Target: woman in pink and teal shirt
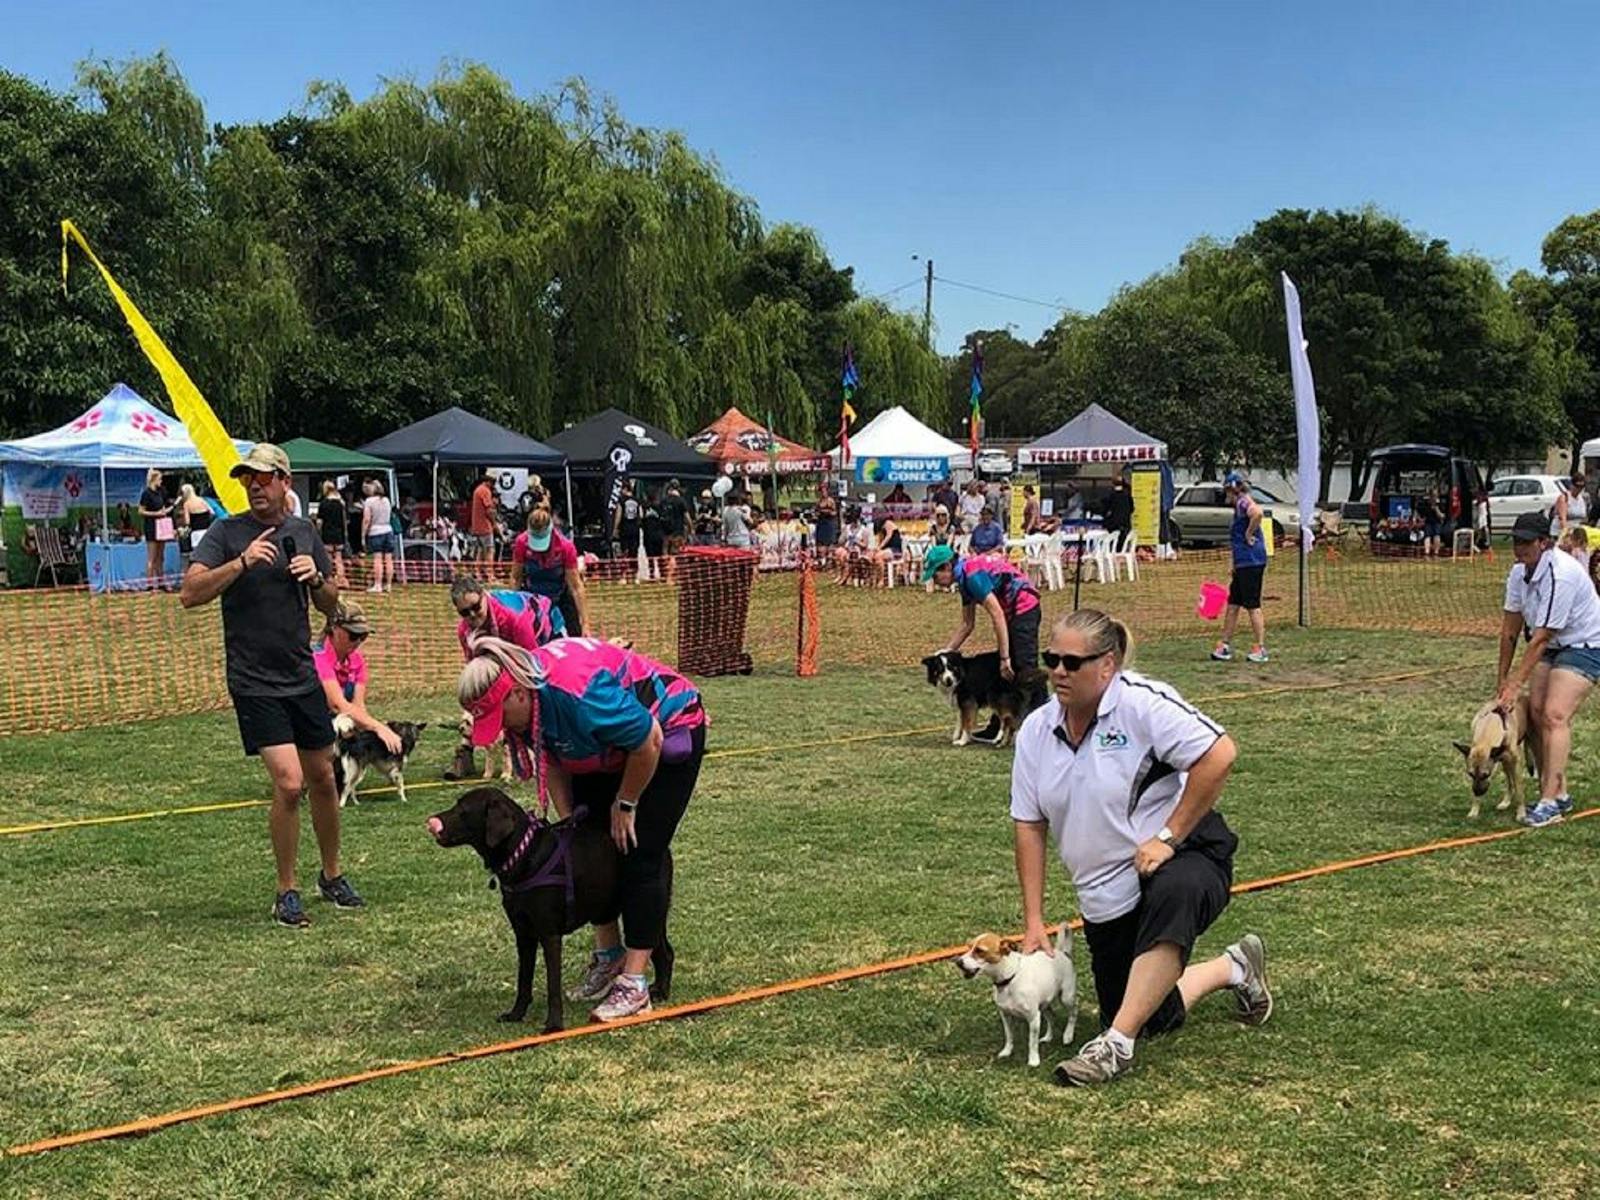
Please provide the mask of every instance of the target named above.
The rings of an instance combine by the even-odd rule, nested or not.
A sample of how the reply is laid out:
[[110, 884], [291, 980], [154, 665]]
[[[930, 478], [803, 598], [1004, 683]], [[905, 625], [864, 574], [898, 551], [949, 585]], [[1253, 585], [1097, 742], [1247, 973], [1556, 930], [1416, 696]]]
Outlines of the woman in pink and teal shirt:
[[[950, 652], [958, 651], [974, 631], [977, 608], [983, 607], [993, 626], [1003, 676], [1011, 681], [1019, 671], [1037, 671], [1041, 602], [1037, 588], [1022, 569], [1001, 554], [958, 556], [950, 546], [932, 546], [924, 558], [924, 578], [941, 588], [956, 587], [963, 602], [961, 621], [945, 649]], [[1042, 677], [1030, 701], [1030, 711], [1045, 700], [1044, 683]], [[997, 718], [989, 727], [997, 734], [999, 727]], [[979, 737], [993, 737], [987, 729]]]
[[472, 658], [470, 643], [474, 637], [495, 637], [530, 650], [568, 633], [563, 613], [555, 601], [548, 596], [506, 589], [488, 589], [472, 575], [457, 574], [451, 584], [451, 601], [460, 619], [457, 630], [464, 658]]
[[474, 657], [461, 672], [458, 699], [473, 716], [472, 743], [487, 747], [504, 732], [518, 776], [536, 779], [564, 817], [577, 805], [587, 809], [586, 821], [607, 828], [622, 855], [620, 881], [622, 939], [615, 923], [596, 928], [596, 949], [584, 982], [570, 994], [575, 1000], [600, 1001], [592, 1016], [609, 1021], [651, 1009], [644, 969], [663, 932], [671, 882], [665, 870], [666, 853], [695, 787], [704, 753], [707, 716], [698, 690], [675, 670], [621, 645], [572, 636], [530, 650], [496, 638], [473, 639]]

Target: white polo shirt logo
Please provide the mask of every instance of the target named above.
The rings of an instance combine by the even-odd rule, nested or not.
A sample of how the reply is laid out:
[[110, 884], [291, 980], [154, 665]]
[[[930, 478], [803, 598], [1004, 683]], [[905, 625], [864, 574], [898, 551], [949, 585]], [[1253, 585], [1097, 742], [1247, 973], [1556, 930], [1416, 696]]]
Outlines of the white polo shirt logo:
[[1045, 822], [1073, 883], [1084, 918], [1094, 922], [1110, 921], [1137, 908], [1141, 892], [1132, 857], [1139, 844], [1154, 837], [1176, 806], [1190, 770], [1224, 732], [1167, 685], [1124, 670], [1113, 679], [1081, 744], [1075, 747], [1067, 741], [1059, 702], [1049, 702], [1028, 717], [1018, 734], [1013, 765], [1011, 815], [1016, 821]]

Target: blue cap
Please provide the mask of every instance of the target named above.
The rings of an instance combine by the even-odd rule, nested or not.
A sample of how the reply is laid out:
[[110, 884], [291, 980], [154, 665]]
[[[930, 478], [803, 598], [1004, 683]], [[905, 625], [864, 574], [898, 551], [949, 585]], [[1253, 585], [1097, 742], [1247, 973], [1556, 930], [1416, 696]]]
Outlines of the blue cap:
[[1244, 480], [1242, 475], [1236, 471], [1231, 471], [1225, 476], [1224, 485], [1230, 487], [1240, 487], [1244, 486]]

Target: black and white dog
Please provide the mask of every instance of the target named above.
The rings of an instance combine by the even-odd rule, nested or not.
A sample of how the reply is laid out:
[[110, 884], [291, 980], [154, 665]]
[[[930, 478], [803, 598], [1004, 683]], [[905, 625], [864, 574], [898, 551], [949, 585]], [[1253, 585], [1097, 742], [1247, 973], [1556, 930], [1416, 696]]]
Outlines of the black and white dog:
[[957, 721], [952, 740], [952, 745], [961, 746], [972, 742], [978, 711], [987, 707], [999, 718], [1000, 726], [992, 745], [1002, 748], [1014, 734], [1029, 710], [1030, 697], [1044, 677], [1037, 668], [1018, 672], [1013, 680], [1007, 681], [1001, 673], [999, 653], [994, 651], [968, 656], [943, 650], [923, 659], [928, 681], [947, 697], [956, 711]]
[[397, 789], [399, 801], [406, 799], [403, 771], [408, 758], [414, 751], [426, 724], [401, 721], [388, 722], [389, 726], [402, 741], [402, 751], [398, 756], [391, 754], [377, 734], [371, 731], [358, 729], [350, 716], [339, 714], [333, 721], [336, 738], [333, 757], [336, 785], [342, 807], [350, 803], [358, 803], [355, 791], [368, 768], [380, 768]]

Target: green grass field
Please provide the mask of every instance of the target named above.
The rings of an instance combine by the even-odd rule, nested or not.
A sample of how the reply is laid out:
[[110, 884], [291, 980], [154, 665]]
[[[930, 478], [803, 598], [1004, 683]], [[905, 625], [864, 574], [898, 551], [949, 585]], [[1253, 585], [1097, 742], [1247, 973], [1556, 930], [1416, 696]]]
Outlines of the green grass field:
[[[1208, 953], [1252, 928], [1267, 939], [1280, 1007], [1265, 1029], [1238, 1028], [1217, 997], [1173, 1037], [1142, 1045], [1135, 1074], [1095, 1093], [1058, 1090], [1043, 1069], [992, 1062], [1000, 1031], [987, 990], [943, 963], [692, 1018], [442, 1068], [122, 1141], [0, 1162], [0, 1196], [1057, 1196], [1582, 1196], [1600, 1192], [1600, 1150], [1591, 1109], [1600, 1090], [1600, 819], [1238, 897], [1200, 945]], [[438, 788], [345, 811], [345, 861], [371, 908], [340, 915], [313, 901], [311, 930], [295, 934], [268, 923], [272, 874], [261, 808], [0, 838], [8, 914], [0, 939], [0, 1130], [7, 1145], [501, 1040], [514, 956], [503, 918], [474, 855], [435, 848], [421, 823], [457, 793]], [[1020, 923], [1005, 810], [1010, 753], [950, 747], [943, 733], [796, 750], [785, 743], [944, 724], [948, 713], [914, 670], [828, 670], [809, 682], [769, 675], [706, 682], [714, 750], [769, 748], [709, 762], [677, 843], [677, 1001], [952, 944]], [[1241, 760], [1220, 806], [1241, 837], [1238, 880], [1510, 825], [1502, 812], [1468, 823], [1465, 775], [1451, 746], [1492, 681], [1492, 643], [1433, 635], [1311, 632], [1278, 636], [1268, 667], [1208, 664], [1200, 641], [1151, 643], [1138, 663], [1203, 703], [1241, 742]], [[0, 825], [262, 797], [264, 779], [240, 757], [231, 713], [5, 741]], [[1584, 714], [1573, 771], [1581, 804], [1593, 803], [1600, 744]], [[412, 780], [437, 779], [453, 735], [429, 730]], [[452, 717], [444, 695], [395, 707], [392, 716]], [[1080, 945], [1080, 1031], [1093, 1031], [1092, 987]], [[1058, 869], [1049, 882], [1052, 914], [1075, 911]], [[1359, 680], [1435, 667], [1440, 674], [1382, 686]], [[1237, 693], [1322, 682], [1354, 684], [1337, 690]], [[582, 935], [568, 942], [569, 975], [583, 959]], [[316, 870], [308, 821], [301, 863]]]

